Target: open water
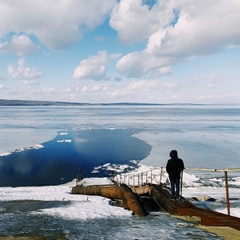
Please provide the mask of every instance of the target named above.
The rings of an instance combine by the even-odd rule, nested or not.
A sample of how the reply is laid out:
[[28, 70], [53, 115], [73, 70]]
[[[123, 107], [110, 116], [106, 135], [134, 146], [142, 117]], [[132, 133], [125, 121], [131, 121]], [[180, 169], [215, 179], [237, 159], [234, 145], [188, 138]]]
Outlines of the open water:
[[[69, 218], [46, 214], [44, 208], [54, 211], [58, 208], [64, 209], [74, 203], [70, 201], [34, 201], [25, 199], [24, 195], [30, 191], [29, 187], [17, 188], [3, 188], [7, 186], [31, 186], [56, 185], [70, 181], [75, 178], [81, 167], [83, 177], [110, 176], [111, 169], [127, 171], [133, 169], [138, 163], [156, 167], [165, 166], [171, 149], [177, 149], [180, 157], [184, 160], [186, 167], [212, 168], [217, 169], [240, 167], [239, 133], [240, 129], [240, 107], [236, 106], [126, 106], [56, 107], [52, 106], [44, 107], [0, 107], [0, 184], [2, 193], [13, 195], [13, 201], [0, 201], [0, 236], [34, 236], [38, 239], [123, 239], [224, 239], [211, 233], [195, 228], [192, 224], [173, 218], [166, 213], [160, 212], [151, 213], [148, 217], [139, 219], [132, 216], [120, 217], [91, 217], [87, 220]], [[214, 191], [214, 186], [208, 184], [207, 178], [212, 178], [211, 172], [207, 174], [198, 182], [207, 188], [211, 186], [209, 191]], [[23, 201], [16, 200], [14, 196], [15, 191], [20, 194]], [[236, 183], [233, 187], [238, 186], [234, 175], [231, 180]], [[215, 185], [218, 185], [220, 178], [215, 178]], [[39, 186], [36, 191], [44, 191]], [[239, 209], [237, 204], [234, 209]], [[90, 201], [89, 207], [93, 206]]]
[[80, 106], [64, 107], [57, 106], [15, 107], [0, 107], [0, 186], [54, 185], [71, 181], [78, 173], [81, 168], [83, 177], [98, 176], [110, 176], [111, 172], [102, 170], [92, 172], [94, 168], [109, 163], [115, 165], [129, 164], [131, 168], [138, 162], [152, 166], [165, 166], [171, 150], [175, 149], [179, 151], [179, 155], [184, 161], [186, 167], [195, 167], [221, 169], [240, 167], [240, 140], [239, 136], [240, 130], [240, 106], [232, 106], [95, 106], [84, 107]]

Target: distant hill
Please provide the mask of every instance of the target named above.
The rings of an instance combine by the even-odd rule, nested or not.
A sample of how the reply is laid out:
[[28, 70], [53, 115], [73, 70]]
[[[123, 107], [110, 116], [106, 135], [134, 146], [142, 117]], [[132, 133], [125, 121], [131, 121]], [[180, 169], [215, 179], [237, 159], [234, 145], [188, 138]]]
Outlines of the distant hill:
[[187, 103], [181, 104], [176, 103], [172, 104], [164, 104], [144, 103], [132, 103], [128, 102], [116, 103], [87, 103], [69, 102], [49, 101], [41, 101], [21, 100], [12, 100], [0, 99], [0, 106], [145, 106], [152, 106], [177, 105], [204, 105], [202, 104], [193, 104]]
[[77, 103], [71, 102], [66, 102], [48, 101], [39, 101], [21, 100], [8, 100], [0, 99], [0, 106], [53, 106], [60, 105], [58, 106], [71, 105], [88, 105], [86, 104]]
[[92, 106], [101, 105], [105, 106], [109, 105], [159, 105], [157, 104], [139, 103], [99, 103], [94, 104], [90, 103], [86, 103], [70, 102], [49, 101], [40, 101], [22, 100], [10, 100], [0, 99], [0, 106]]

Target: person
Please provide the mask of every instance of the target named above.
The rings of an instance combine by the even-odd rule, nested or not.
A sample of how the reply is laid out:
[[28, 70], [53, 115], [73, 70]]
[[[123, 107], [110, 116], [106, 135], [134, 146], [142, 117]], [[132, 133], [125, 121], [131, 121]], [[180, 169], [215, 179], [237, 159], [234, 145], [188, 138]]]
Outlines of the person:
[[169, 176], [171, 188], [171, 198], [174, 199], [179, 199], [180, 178], [180, 176], [181, 172], [185, 169], [183, 160], [179, 158], [178, 157], [178, 153], [176, 150], [172, 150], [170, 153], [170, 155], [171, 159], [169, 159], [166, 166], [166, 170]]

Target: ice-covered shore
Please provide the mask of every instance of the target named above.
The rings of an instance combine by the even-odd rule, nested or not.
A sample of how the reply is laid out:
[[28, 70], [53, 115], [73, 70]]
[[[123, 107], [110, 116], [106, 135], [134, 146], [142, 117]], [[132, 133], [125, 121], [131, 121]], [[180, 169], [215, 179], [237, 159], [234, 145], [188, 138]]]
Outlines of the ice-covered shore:
[[[97, 196], [75, 195], [70, 193], [72, 188], [76, 183], [75, 179], [71, 182], [63, 185], [53, 186], [31, 187], [4, 187], [0, 188], [1, 202], [0, 213], [1, 222], [0, 231], [2, 236], [44, 236], [50, 239], [120, 239], [124, 236], [125, 239], [190, 239], [223, 239], [214, 234], [195, 228], [193, 223], [188, 222], [172, 217], [168, 214], [163, 212], [151, 212], [149, 216], [144, 218], [137, 218], [133, 216], [131, 212], [122, 208], [113, 206], [109, 204], [109, 199]], [[195, 175], [184, 173], [184, 179], [183, 196], [189, 198], [194, 196], [207, 195], [219, 199], [225, 199], [224, 187], [208, 186], [200, 185], [199, 180]], [[112, 184], [109, 178], [87, 178], [82, 180], [82, 184], [88, 185], [103, 184]], [[211, 203], [200, 203], [207, 204], [218, 211], [226, 212], [226, 206], [222, 203]], [[240, 216], [239, 205], [234, 202], [234, 206], [231, 210], [231, 215]], [[230, 188], [231, 196], [238, 196], [239, 188]], [[140, 170], [149, 169], [149, 167], [141, 165]]]

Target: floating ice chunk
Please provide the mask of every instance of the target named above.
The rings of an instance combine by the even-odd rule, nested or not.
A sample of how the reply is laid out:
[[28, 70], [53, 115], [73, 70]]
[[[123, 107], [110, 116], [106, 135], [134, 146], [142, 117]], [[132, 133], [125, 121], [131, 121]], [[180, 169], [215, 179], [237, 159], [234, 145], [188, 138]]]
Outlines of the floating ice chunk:
[[63, 132], [59, 133], [59, 135], [68, 135], [68, 133], [66, 132]]
[[110, 165], [110, 163], [107, 163], [102, 166], [105, 167], [106, 167]]
[[14, 153], [19, 153], [27, 150], [38, 149], [44, 148], [44, 146], [40, 144], [36, 144], [36, 145], [24, 148], [17, 149], [13, 151], [9, 152], [7, 152], [0, 154], [0, 156], [8, 156]]
[[64, 139], [62, 140], [58, 140], [57, 142], [61, 143], [66, 142], [67, 143], [71, 143], [73, 141], [70, 139]]
[[12, 154], [12, 152], [7, 152], [0, 154], [0, 156], [8, 156]]

